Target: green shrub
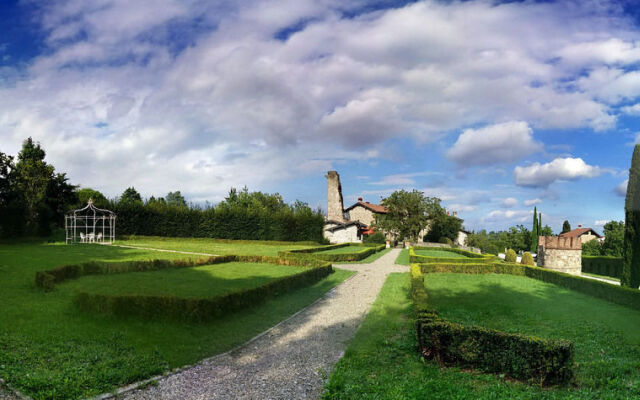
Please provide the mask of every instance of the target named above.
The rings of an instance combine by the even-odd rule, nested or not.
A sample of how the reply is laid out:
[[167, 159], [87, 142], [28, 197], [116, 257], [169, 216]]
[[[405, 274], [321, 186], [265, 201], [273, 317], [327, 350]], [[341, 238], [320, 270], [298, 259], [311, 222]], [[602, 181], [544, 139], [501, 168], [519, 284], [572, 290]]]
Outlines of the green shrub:
[[468, 258], [440, 257], [435, 257], [420, 255], [416, 254], [415, 250], [427, 250], [433, 248], [427, 247], [411, 247], [409, 250], [409, 255], [410, 263], [468, 263], [472, 264], [485, 262], [490, 263], [495, 261], [495, 257], [492, 255], [485, 255], [467, 251], [465, 250], [454, 248], [438, 248], [437, 251], [444, 251], [463, 255]]
[[622, 265], [623, 261], [622, 257], [597, 256], [593, 257], [582, 255], [582, 272], [617, 278], [620, 279], [622, 272]]
[[505, 262], [515, 263], [517, 260], [517, 256], [516, 252], [512, 249], [508, 249], [505, 255]]
[[438, 243], [445, 244], [449, 245], [449, 246], [453, 245], [453, 241], [450, 238], [446, 237], [441, 237], [438, 241]]
[[481, 273], [494, 272], [507, 273], [511, 271], [523, 273], [525, 268], [516, 264], [507, 264], [503, 263], [487, 264], [411, 264], [411, 295], [416, 313], [418, 345], [422, 356], [429, 359], [434, 359], [445, 365], [456, 365], [466, 368], [476, 368], [486, 372], [504, 373], [511, 377], [545, 385], [566, 384], [573, 378], [573, 345], [568, 341], [542, 339], [513, 334], [477, 327], [467, 327], [444, 320], [428, 305], [428, 295], [424, 285], [424, 272], [452, 272]]
[[[384, 244], [368, 243], [357, 244], [353, 243], [343, 243], [334, 245], [305, 249], [301, 249], [282, 251], [278, 253], [278, 257], [291, 258], [296, 258], [303, 260], [316, 259], [331, 262], [359, 261], [377, 252], [382, 250], [386, 247]], [[329, 254], [324, 254], [321, 252], [328, 250], [344, 247], [348, 246], [361, 247], [363, 249], [351, 253]]]
[[363, 242], [366, 243], [386, 244], [386, 240], [387, 240], [385, 236], [382, 232], [378, 231], [377, 231], [370, 235], [365, 235], [363, 238]]
[[522, 257], [521, 260], [521, 264], [525, 265], [529, 265], [531, 266], [535, 265], [533, 257], [530, 252], [525, 252]]

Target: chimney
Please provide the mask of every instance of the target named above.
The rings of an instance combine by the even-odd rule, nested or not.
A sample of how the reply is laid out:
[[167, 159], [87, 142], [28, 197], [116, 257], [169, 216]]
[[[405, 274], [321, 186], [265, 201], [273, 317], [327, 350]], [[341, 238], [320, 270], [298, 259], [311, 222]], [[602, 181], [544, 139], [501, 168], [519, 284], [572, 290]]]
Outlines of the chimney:
[[358, 202], [362, 202], [363, 200], [363, 198], [362, 197], [358, 197]]
[[343, 198], [339, 174], [335, 171], [329, 171], [325, 177], [328, 183], [328, 187], [327, 196], [328, 196], [327, 215], [328, 219], [340, 222], [345, 222], [344, 213]]
[[582, 225], [578, 225], [578, 228], [582, 228]]

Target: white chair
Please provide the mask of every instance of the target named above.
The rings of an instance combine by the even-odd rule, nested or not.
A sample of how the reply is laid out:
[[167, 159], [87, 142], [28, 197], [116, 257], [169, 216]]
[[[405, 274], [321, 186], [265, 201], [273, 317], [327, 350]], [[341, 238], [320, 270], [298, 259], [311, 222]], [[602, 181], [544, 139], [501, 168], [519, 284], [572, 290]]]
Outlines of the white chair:
[[95, 241], [95, 234], [93, 233], [89, 233], [88, 235], [89, 243], [94, 243]]
[[96, 236], [96, 241], [101, 242], [102, 242], [102, 233], [98, 233]]
[[86, 241], [86, 237], [84, 233], [80, 233], [80, 238], [82, 243], [85, 243]]

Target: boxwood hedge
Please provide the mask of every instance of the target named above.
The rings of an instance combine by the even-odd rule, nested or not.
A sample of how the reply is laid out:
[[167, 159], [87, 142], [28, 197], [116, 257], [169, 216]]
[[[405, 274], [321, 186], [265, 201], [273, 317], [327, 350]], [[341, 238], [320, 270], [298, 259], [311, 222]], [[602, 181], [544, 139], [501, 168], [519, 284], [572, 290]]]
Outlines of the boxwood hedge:
[[601, 256], [586, 256], [582, 255], [582, 272], [617, 278], [619, 279], [622, 274], [622, 268], [623, 260], [621, 257]]
[[[316, 259], [331, 262], [359, 261], [377, 252], [383, 250], [386, 246], [385, 244], [365, 243], [345, 243], [341, 244], [305, 249], [300, 249], [278, 252], [279, 257], [291, 257], [303, 260], [308, 259]], [[330, 254], [322, 253], [324, 251], [348, 246], [361, 247], [362, 249], [349, 253]]]
[[437, 248], [438, 251], [444, 251], [463, 255], [468, 258], [452, 257], [451, 258], [445, 257], [435, 257], [416, 254], [415, 250], [433, 250], [433, 248], [427, 247], [410, 247], [409, 250], [410, 263], [451, 263], [462, 264], [467, 263], [471, 264], [482, 263], [490, 263], [495, 261], [495, 256], [488, 254], [480, 254], [455, 248]]

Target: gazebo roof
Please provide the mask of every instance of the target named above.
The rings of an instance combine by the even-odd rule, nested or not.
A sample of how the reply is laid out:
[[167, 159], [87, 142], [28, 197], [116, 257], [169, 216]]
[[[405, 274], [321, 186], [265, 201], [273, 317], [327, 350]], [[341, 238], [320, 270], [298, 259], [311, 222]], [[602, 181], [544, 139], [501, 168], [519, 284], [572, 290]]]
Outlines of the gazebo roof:
[[112, 211], [95, 207], [91, 198], [89, 199], [86, 206], [80, 209], [68, 211], [66, 215], [70, 215], [76, 216], [79, 214], [88, 214], [93, 213], [93, 215], [99, 215], [112, 217], [116, 217], [116, 214]]

